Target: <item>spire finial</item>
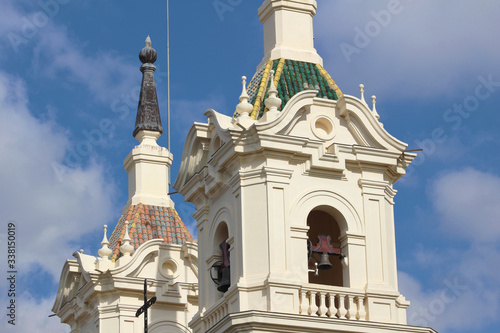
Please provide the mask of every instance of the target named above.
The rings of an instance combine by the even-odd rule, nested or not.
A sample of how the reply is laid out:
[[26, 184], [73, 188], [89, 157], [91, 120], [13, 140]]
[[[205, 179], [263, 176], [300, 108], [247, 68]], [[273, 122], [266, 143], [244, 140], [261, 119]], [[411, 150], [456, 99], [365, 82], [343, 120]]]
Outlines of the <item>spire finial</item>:
[[240, 100], [240, 102], [244, 99], [248, 101], [249, 97], [249, 96], [247, 92], [246, 83], [247, 78], [246, 76], [242, 76], [241, 81], [242, 79], [242, 92], [239, 98]]
[[145, 47], [140, 51], [139, 56], [140, 61], [144, 64], [152, 64], [156, 61], [157, 57], [157, 51], [153, 49], [151, 45], [152, 45], [151, 40], [149, 35], [148, 35], [145, 41]]
[[376, 106], [376, 97], [374, 94], [372, 97], [372, 101], [373, 107], [372, 111], [376, 119], [380, 119], [380, 115], [377, 113]]
[[274, 83], [274, 80], [275, 72], [272, 68], [270, 71], [270, 87], [269, 92], [270, 94], [275, 92], [277, 94], [278, 92]]
[[274, 70], [270, 70], [270, 80], [271, 82], [270, 87], [268, 92], [269, 96], [265, 101], [266, 106], [272, 114], [274, 114], [278, 111], [278, 107], [280, 107], [282, 103], [282, 101], [278, 96], [277, 98], [278, 92], [276, 88], [274, 81]]
[[364, 93], [364, 84], [360, 84], [359, 86], [360, 90], [360, 94], [361, 94], [360, 100], [365, 104], [367, 104], [365, 100]]
[[111, 254], [112, 254], [112, 250], [108, 247], [109, 242], [107, 236], [107, 225], [102, 226], [104, 230], [104, 234], [102, 242], [101, 241], [102, 248], [98, 250], [98, 253], [100, 257], [104, 259], [108, 259]]
[[155, 132], [159, 138], [163, 131], [158, 103], [155, 83], [154, 78], [154, 72], [157, 67], [153, 64], [157, 58], [157, 53], [151, 46], [151, 40], [148, 35], [145, 42], [145, 47], [140, 51], [139, 55], [140, 61], [144, 64], [140, 67], [143, 74], [137, 114], [135, 128], [133, 134], [142, 144], [142, 137], [136, 135], [143, 130]]
[[134, 248], [130, 243], [131, 239], [129, 235], [129, 221], [125, 221], [125, 234], [122, 240], [123, 244], [123, 245], [120, 246], [120, 250], [124, 257], [129, 256], [130, 256], [134, 249]]
[[236, 111], [239, 115], [243, 115], [247, 116], [251, 113], [253, 109], [253, 105], [249, 103], [249, 96], [247, 92], [246, 83], [246, 76], [242, 76], [242, 92], [239, 98], [240, 102], [236, 107]]

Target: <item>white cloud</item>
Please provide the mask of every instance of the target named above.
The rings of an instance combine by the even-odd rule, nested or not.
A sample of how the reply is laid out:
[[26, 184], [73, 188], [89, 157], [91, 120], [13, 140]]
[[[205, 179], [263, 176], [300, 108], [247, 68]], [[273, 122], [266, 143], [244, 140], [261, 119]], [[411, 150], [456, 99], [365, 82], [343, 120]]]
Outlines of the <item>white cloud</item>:
[[120, 56], [114, 52], [107, 51], [89, 55], [85, 55], [85, 49], [76, 42], [68, 37], [68, 33], [64, 27], [49, 24], [46, 29], [40, 32], [40, 37], [35, 49], [36, 61], [44, 64], [42, 71], [45, 75], [62, 80], [62, 79], [80, 84], [84, 84], [92, 93], [95, 98], [103, 102], [108, 103], [124, 94], [129, 94], [133, 87], [140, 85], [140, 73], [138, 69], [138, 65], [129, 63]]
[[[55, 17], [64, 7], [55, 2], [46, 9], [38, 5], [33, 6], [33, 11], [23, 10], [13, 5], [14, 1], [8, 0], [0, 3], [0, 11], [2, 15], [0, 22], [0, 46], [1, 54], [5, 55], [34, 54], [33, 62], [35, 70], [47, 76], [72, 83], [82, 84], [88, 88], [96, 99], [107, 103], [125, 94], [130, 94], [131, 88], [140, 84], [140, 75], [137, 64], [131, 64], [118, 54], [108, 50], [92, 54], [85, 54], [85, 44], [69, 37], [66, 27], [56, 23], [51, 16]], [[37, 63], [44, 66], [37, 67]]]
[[500, 188], [500, 177], [495, 174], [468, 168], [463, 170], [448, 172], [432, 183], [429, 190], [431, 200], [438, 214], [434, 222], [451, 240], [455, 240], [455, 246], [445, 246], [436, 243], [432, 249], [421, 246], [415, 253], [415, 272], [420, 271], [418, 279], [403, 272], [399, 272], [400, 291], [413, 303], [408, 310], [408, 320], [410, 324], [434, 327], [441, 333], [445, 333], [449, 330], [460, 332], [481, 331], [482, 327], [499, 323], [497, 314], [500, 308], [500, 292], [498, 288], [500, 281], [497, 268], [500, 264], [500, 250], [497, 245], [500, 238], [500, 228], [498, 224], [498, 217], [500, 213], [498, 188]]
[[91, 162], [88, 167], [65, 168], [63, 174], [53, 167], [63, 161], [69, 141], [66, 133], [55, 124], [49, 121], [43, 122], [33, 116], [28, 108], [29, 103], [23, 81], [16, 77], [0, 72], [0, 136], [2, 142], [0, 153], [4, 162], [0, 164], [0, 182], [2, 186], [0, 197], [1, 221], [15, 221], [17, 228], [19, 271], [27, 272], [35, 262], [57, 279], [65, 259], [69, 257], [76, 249], [71, 247], [70, 243], [78, 241], [84, 235], [109, 222], [113, 215], [113, 199], [115, 192], [113, 181], [107, 176], [104, 167], [96, 162]]
[[412, 303], [407, 312], [409, 325], [429, 326], [441, 333], [445, 333], [449, 330], [468, 332], [472, 331], [479, 332], [481, 328], [498, 322], [497, 314], [500, 308], [500, 293], [497, 287], [500, 282], [500, 277], [492, 267], [498, 267], [500, 254], [494, 247], [489, 246], [483, 247], [474, 246], [469, 249], [441, 254], [437, 252], [427, 257], [429, 273], [425, 280], [431, 280], [424, 283], [404, 272], [398, 272], [400, 291]]
[[432, 197], [436, 210], [440, 213], [442, 220], [441, 227], [448, 233], [459, 236], [469, 241], [498, 241], [500, 238], [500, 225], [498, 218], [500, 215], [500, 193], [498, 190], [500, 187], [500, 177], [494, 174], [479, 171], [470, 168], [460, 171], [451, 172], [440, 177], [433, 185], [431, 189]]
[[[445, 96], [454, 91], [474, 88], [479, 75], [488, 75], [492, 73], [494, 78], [500, 80], [497, 60], [500, 54], [500, 46], [496, 41], [496, 33], [500, 28], [500, 21], [496, 20], [500, 13], [500, 5], [496, 0], [474, 1], [460, 0], [451, 2], [430, 0], [415, 1], [407, 0], [379, 0], [367, 2], [358, 1], [321, 2], [316, 21], [317, 46], [333, 76], [339, 80], [346, 93], [354, 94], [359, 83], [365, 83], [367, 93], [386, 94], [405, 97], [430, 97]], [[349, 44], [359, 50], [349, 57], [345, 57], [341, 49], [341, 43]], [[401, 3], [391, 15], [376, 19], [381, 16], [373, 13], [388, 12], [389, 3]], [[355, 41], [357, 27], [366, 34], [366, 29], [373, 29], [373, 34]]]
[[50, 295], [49, 297], [41, 299], [35, 299], [28, 294], [24, 294], [16, 299], [16, 315], [15, 326], [8, 323], [5, 314], [3, 317], [0, 326], [3, 332], [19, 332], [44, 333], [48, 332], [55, 333], [66, 333], [70, 331], [70, 326], [60, 323], [60, 319], [57, 317], [48, 317], [51, 313], [50, 309], [52, 308], [55, 297], [55, 295]]

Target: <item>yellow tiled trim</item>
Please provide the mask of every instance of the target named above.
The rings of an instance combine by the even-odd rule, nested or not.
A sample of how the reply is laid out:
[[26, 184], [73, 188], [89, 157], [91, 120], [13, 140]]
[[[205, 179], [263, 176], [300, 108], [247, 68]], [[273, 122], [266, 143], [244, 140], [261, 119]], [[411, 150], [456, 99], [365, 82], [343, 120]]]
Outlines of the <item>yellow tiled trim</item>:
[[336, 93], [338, 98], [342, 97], [343, 95], [343, 94], [335, 82], [331, 77], [329, 74], [321, 65], [317, 64], [316, 63], [317, 68], [321, 71], [320, 72], [327, 81], [331, 89], [333, 89]]
[[285, 61], [285, 58], [281, 58], [278, 64], [275, 75], [274, 82], [275, 86], [277, 87], [279, 81], [281, 76]]
[[265, 95], [265, 89], [267, 85], [269, 73], [272, 67], [273, 60], [271, 58], [267, 63], [264, 71], [260, 86], [259, 87], [254, 106], [253, 110], [251, 114], [252, 119], [256, 119], [258, 115], [262, 101], [262, 100]]

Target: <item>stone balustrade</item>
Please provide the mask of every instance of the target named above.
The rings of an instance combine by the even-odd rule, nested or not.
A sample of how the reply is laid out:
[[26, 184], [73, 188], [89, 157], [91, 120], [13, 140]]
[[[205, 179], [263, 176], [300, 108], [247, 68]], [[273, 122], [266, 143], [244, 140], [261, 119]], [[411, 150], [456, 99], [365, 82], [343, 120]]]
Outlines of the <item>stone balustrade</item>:
[[219, 300], [218, 304], [217, 304], [208, 311], [205, 313], [204, 318], [205, 326], [207, 330], [212, 327], [228, 314], [228, 304], [226, 299], [224, 298], [223, 298]]
[[299, 302], [300, 306], [299, 313], [305, 315], [355, 320], [366, 320], [367, 313], [366, 308], [366, 298], [365, 293], [353, 291], [347, 288], [335, 287], [316, 289], [312, 287], [304, 287], [299, 290]]

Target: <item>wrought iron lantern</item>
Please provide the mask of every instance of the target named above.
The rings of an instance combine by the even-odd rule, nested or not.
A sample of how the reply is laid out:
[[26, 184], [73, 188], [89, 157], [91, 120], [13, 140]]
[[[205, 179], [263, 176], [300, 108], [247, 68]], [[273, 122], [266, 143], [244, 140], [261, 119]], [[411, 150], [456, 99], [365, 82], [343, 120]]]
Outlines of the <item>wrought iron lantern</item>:
[[218, 245], [222, 252], [222, 261], [219, 261], [213, 264], [210, 270], [210, 274], [211, 278], [217, 286], [217, 290], [224, 293], [229, 289], [231, 283], [230, 280], [230, 267], [229, 248], [229, 244], [225, 241]]

